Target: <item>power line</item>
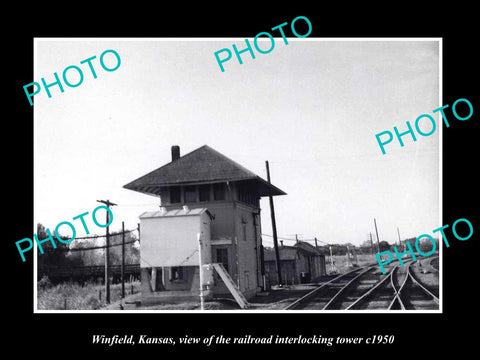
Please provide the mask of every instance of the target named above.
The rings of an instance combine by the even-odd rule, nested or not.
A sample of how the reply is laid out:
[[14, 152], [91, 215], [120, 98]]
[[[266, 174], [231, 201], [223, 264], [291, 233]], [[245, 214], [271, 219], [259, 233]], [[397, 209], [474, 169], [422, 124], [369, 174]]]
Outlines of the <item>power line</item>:
[[[317, 241], [329, 246], [345, 246], [348, 244], [333, 244], [327, 243], [317, 238]], [[298, 239], [299, 241], [308, 242], [315, 242], [315, 238], [309, 238], [305, 239]], [[296, 239], [292, 239], [283, 237], [278, 237], [278, 239], [295, 242], [297, 241]], [[272, 235], [262, 233], [262, 236], [272, 237]], [[350, 245], [357, 246], [353, 244], [352, 244]]]
[[[282, 237], [278, 237], [278, 239], [284, 240], [287, 241], [291, 241], [295, 242], [298, 240], [294, 239], [286, 238]], [[314, 237], [313, 239], [297, 239], [300, 241], [305, 241], [303, 242], [311, 241], [315, 241]], [[333, 245], [328, 243], [327, 243], [318, 239], [316, 240], [326, 245]], [[262, 236], [272, 237], [272, 235], [262, 233]]]
[[[50, 248], [46, 249], [46, 252], [57, 251], [61, 251], [65, 252], [72, 251], [91, 250], [98, 249], [105, 249], [107, 245], [100, 245], [98, 246], [87, 247], [81, 248], [68, 248], [64, 249], [62, 248]], [[91, 235], [93, 236], [79, 237], [75, 237], [73, 240], [87, 240], [92, 239], [103, 238], [107, 235]], [[125, 234], [134, 232], [139, 230], [137, 229], [130, 229], [132, 230], [127, 230], [119, 232], [109, 234], [109, 236], [114, 237]], [[136, 239], [125, 243], [126, 244], [134, 243], [140, 239]], [[73, 238], [61, 238], [64, 242], [68, 240], [72, 241]], [[119, 246], [123, 243], [119, 243], [117, 244], [109, 245], [109, 247]], [[38, 239], [40, 242], [49, 238]], [[54, 237], [55, 240], [59, 238]]]
[[[294, 239], [290, 239], [281, 237], [277, 237], [278, 239], [290, 241], [297, 241]], [[262, 232], [263, 237], [264, 236], [272, 237], [273, 239], [273, 236], [268, 234], [263, 234]]]
[[[101, 246], [84, 247], [66, 248], [48, 248], [43, 251], [46, 253], [59, 251], [60, 252], [70, 252], [83, 251], [99, 249], [104, 249], [108, 246], [104, 245], [99, 245]], [[109, 247], [110, 248], [123, 245], [121, 244], [123, 243], [120, 243], [116, 244], [110, 244]], [[129, 244], [141, 241], [137, 239], [131, 241], [125, 242], [125, 244]]]
[[[59, 250], [64, 251], [78, 251], [89, 250], [100, 249], [104, 249], [108, 246], [104, 245], [102, 246], [91, 247], [79, 248], [72, 248], [67, 250], [61, 249]], [[117, 244], [109, 245], [109, 249], [110, 248], [123, 245], [121, 244], [123, 243], [119, 243]], [[128, 244], [134, 243], [140, 240], [132, 240], [134, 241], [129, 241], [124, 243], [125, 245]]]
[[[104, 238], [107, 236], [105, 235], [94, 235], [90, 236], [80, 237], [75, 237], [74, 240], [85, 240], [99, 238], [103, 237]], [[125, 234], [130, 232], [137, 231], [137, 229], [133, 229], [131, 230], [125, 230], [124, 232], [120, 231], [120, 232], [111, 233], [108, 235], [112, 237], [115, 236]]]

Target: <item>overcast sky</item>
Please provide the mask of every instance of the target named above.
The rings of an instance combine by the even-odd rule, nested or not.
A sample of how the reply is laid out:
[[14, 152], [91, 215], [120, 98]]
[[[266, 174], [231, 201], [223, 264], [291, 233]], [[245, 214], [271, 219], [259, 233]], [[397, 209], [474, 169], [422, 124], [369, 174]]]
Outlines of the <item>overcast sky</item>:
[[[224, 64], [225, 72], [221, 72], [213, 53], [234, 43], [243, 49], [244, 39], [193, 39], [36, 39], [35, 81], [53, 82], [53, 72], [61, 75], [65, 66], [76, 65], [84, 69], [84, 82], [76, 88], [65, 87], [64, 94], [56, 87], [51, 88], [52, 98], [48, 98], [44, 90], [35, 97], [35, 220], [52, 229], [61, 221], [72, 221], [72, 217], [98, 207], [97, 199], [108, 199], [116, 203], [112, 230], [119, 230], [123, 219], [128, 229], [135, 227], [141, 212], [158, 209], [158, 198], [123, 189], [123, 185], [169, 162], [171, 145], [180, 145], [182, 155], [206, 144], [266, 179], [265, 160], [269, 160], [272, 182], [289, 195], [275, 197], [278, 235], [285, 238], [316, 238], [327, 243], [360, 243], [366, 240], [369, 232], [375, 233], [373, 218], [377, 219], [380, 240], [397, 241], [397, 226], [403, 238], [428, 233], [440, 226], [439, 126], [434, 134], [428, 137], [417, 136], [416, 143], [405, 137], [405, 148], [394, 142], [386, 146], [387, 155], [382, 155], [374, 134], [397, 127], [406, 131], [405, 121], [415, 122], [416, 117], [439, 107], [439, 40], [327, 41], [323, 39], [290, 39], [287, 46], [277, 37], [274, 51], [264, 55], [256, 53], [256, 60], [243, 53], [244, 64], [240, 65], [234, 57]], [[121, 66], [114, 72], [105, 72], [97, 60], [106, 49], [114, 49], [121, 57]], [[262, 199], [262, 233], [272, 234], [268, 199]], [[94, 80], [87, 65], [79, 62], [95, 55], [94, 65], [98, 78]], [[91, 233], [105, 233], [86, 217]], [[76, 220], [77, 236], [84, 234], [81, 224]], [[265, 245], [271, 244], [271, 238], [264, 236]], [[425, 123], [424, 132], [431, 128]]]

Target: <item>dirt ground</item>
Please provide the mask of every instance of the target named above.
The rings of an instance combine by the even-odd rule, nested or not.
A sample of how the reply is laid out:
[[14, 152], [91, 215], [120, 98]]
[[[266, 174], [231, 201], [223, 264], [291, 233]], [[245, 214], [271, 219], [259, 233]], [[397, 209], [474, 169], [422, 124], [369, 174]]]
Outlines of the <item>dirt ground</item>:
[[[314, 284], [309, 285], [308, 284], [295, 286], [286, 286], [282, 288], [274, 289], [266, 293], [260, 294], [249, 300], [250, 305], [249, 310], [280, 310], [284, 308], [292, 302], [314, 288]], [[125, 298], [124, 301], [118, 301], [100, 309], [103, 310], [192, 310], [200, 310], [200, 303], [195, 301], [187, 301], [179, 303], [169, 303], [146, 306], [141, 306], [141, 294], [135, 294]], [[241, 310], [233, 298], [221, 298], [205, 302], [204, 307], [205, 310]]]
[[425, 286], [430, 289], [435, 289], [436, 287], [438, 293], [439, 281], [439, 272], [432, 269], [428, 264], [431, 259], [426, 259], [418, 260], [417, 262], [411, 265], [414, 274], [417, 279]]
[[[289, 304], [316, 287], [318, 283], [314, 284], [308, 284], [288, 285], [281, 288], [274, 287], [268, 292], [260, 294], [249, 300], [250, 305], [249, 310], [282, 310]], [[200, 302], [189, 301], [178, 303], [169, 303], [146, 306], [141, 306], [141, 294], [135, 294], [126, 298], [123, 303], [123, 310], [200, 310]], [[370, 255], [357, 255], [357, 261], [349, 264], [345, 256], [333, 256], [335, 263], [335, 269], [338, 274], [344, 273], [351, 270], [356, 267], [375, 263], [376, 259]], [[241, 310], [233, 298], [223, 298], [205, 302], [204, 310]], [[322, 280], [322, 282], [328, 281], [336, 275], [331, 272], [330, 259], [327, 255], [326, 259], [327, 275]], [[102, 310], [122, 310], [120, 301], [103, 308]]]

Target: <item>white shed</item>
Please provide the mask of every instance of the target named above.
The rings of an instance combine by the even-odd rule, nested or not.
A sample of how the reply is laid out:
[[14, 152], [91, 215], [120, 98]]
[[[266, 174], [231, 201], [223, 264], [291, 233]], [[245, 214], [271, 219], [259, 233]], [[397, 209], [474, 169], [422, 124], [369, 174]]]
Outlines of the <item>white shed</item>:
[[[186, 206], [181, 209], [146, 212], [140, 216], [141, 241], [140, 248], [141, 259], [140, 264], [142, 276], [142, 293], [149, 294], [164, 290], [197, 292], [199, 288], [199, 236], [202, 244], [201, 250], [202, 264], [211, 264], [211, 248], [210, 229], [211, 215], [207, 209], [203, 208], [190, 209]], [[212, 273], [207, 273], [203, 280], [204, 286], [212, 283]]]
[[146, 212], [140, 215], [141, 225], [141, 254], [140, 267], [147, 267], [199, 266], [198, 247], [198, 234], [200, 234], [202, 242], [202, 263], [207, 264], [211, 263], [210, 227], [210, 215], [207, 209], [201, 208], [189, 209], [187, 206], [181, 209], [150, 212]]

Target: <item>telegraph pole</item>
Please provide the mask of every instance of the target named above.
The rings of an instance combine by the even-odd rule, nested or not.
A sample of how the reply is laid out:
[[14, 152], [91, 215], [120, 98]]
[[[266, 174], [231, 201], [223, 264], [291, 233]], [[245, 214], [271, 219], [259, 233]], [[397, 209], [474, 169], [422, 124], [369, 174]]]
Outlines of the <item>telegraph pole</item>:
[[372, 238], [372, 234], [370, 231], [369, 236], [370, 236], [371, 252], [372, 256], [374, 256], [373, 242]]
[[124, 221], [122, 221], [122, 255], [121, 272], [122, 292], [122, 299], [126, 298], [125, 297], [125, 234]]
[[378, 231], [377, 228], [376, 220], [374, 217], [375, 231], [376, 229], [377, 243], [377, 253], [379, 253], [380, 252], [379, 241]]
[[[276, 262], [277, 273], [279, 286], [282, 286], [281, 266], [278, 246], [278, 242], [276, 225], [274, 208], [273, 197], [269, 195], [269, 200], [271, 217], [272, 227], [272, 231], [274, 246]], [[270, 178], [269, 163], [270, 162], [266, 161], [266, 165], [267, 179], [268, 183], [271, 183]]]
[[199, 262], [199, 280], [200, 286], [199, 291], [201, 310], [204, 310], [204, 301], [203, 280], [203, 273], [202, 252], [202, 242], [201, 233], [197, 233], [198, 250]]
[[[109, 272], [110, 260], [109, 253], [110, 241], [109, 226], [107, 226], [106, 229], [106, 234], [105, 257], [105, 285], [106, 299], [106, 303], [109, 304], [110, 302], [110, 276]], [[115, 206], [118, 204], [113, 203], [108, 200], [98, 200], [96, 201], [105, 204], [109, 209], [110, 207], [111, 206]], [[109, 224], [110, 220], [109, 219], [109, 211], [106, 211], [106, 224]]]

